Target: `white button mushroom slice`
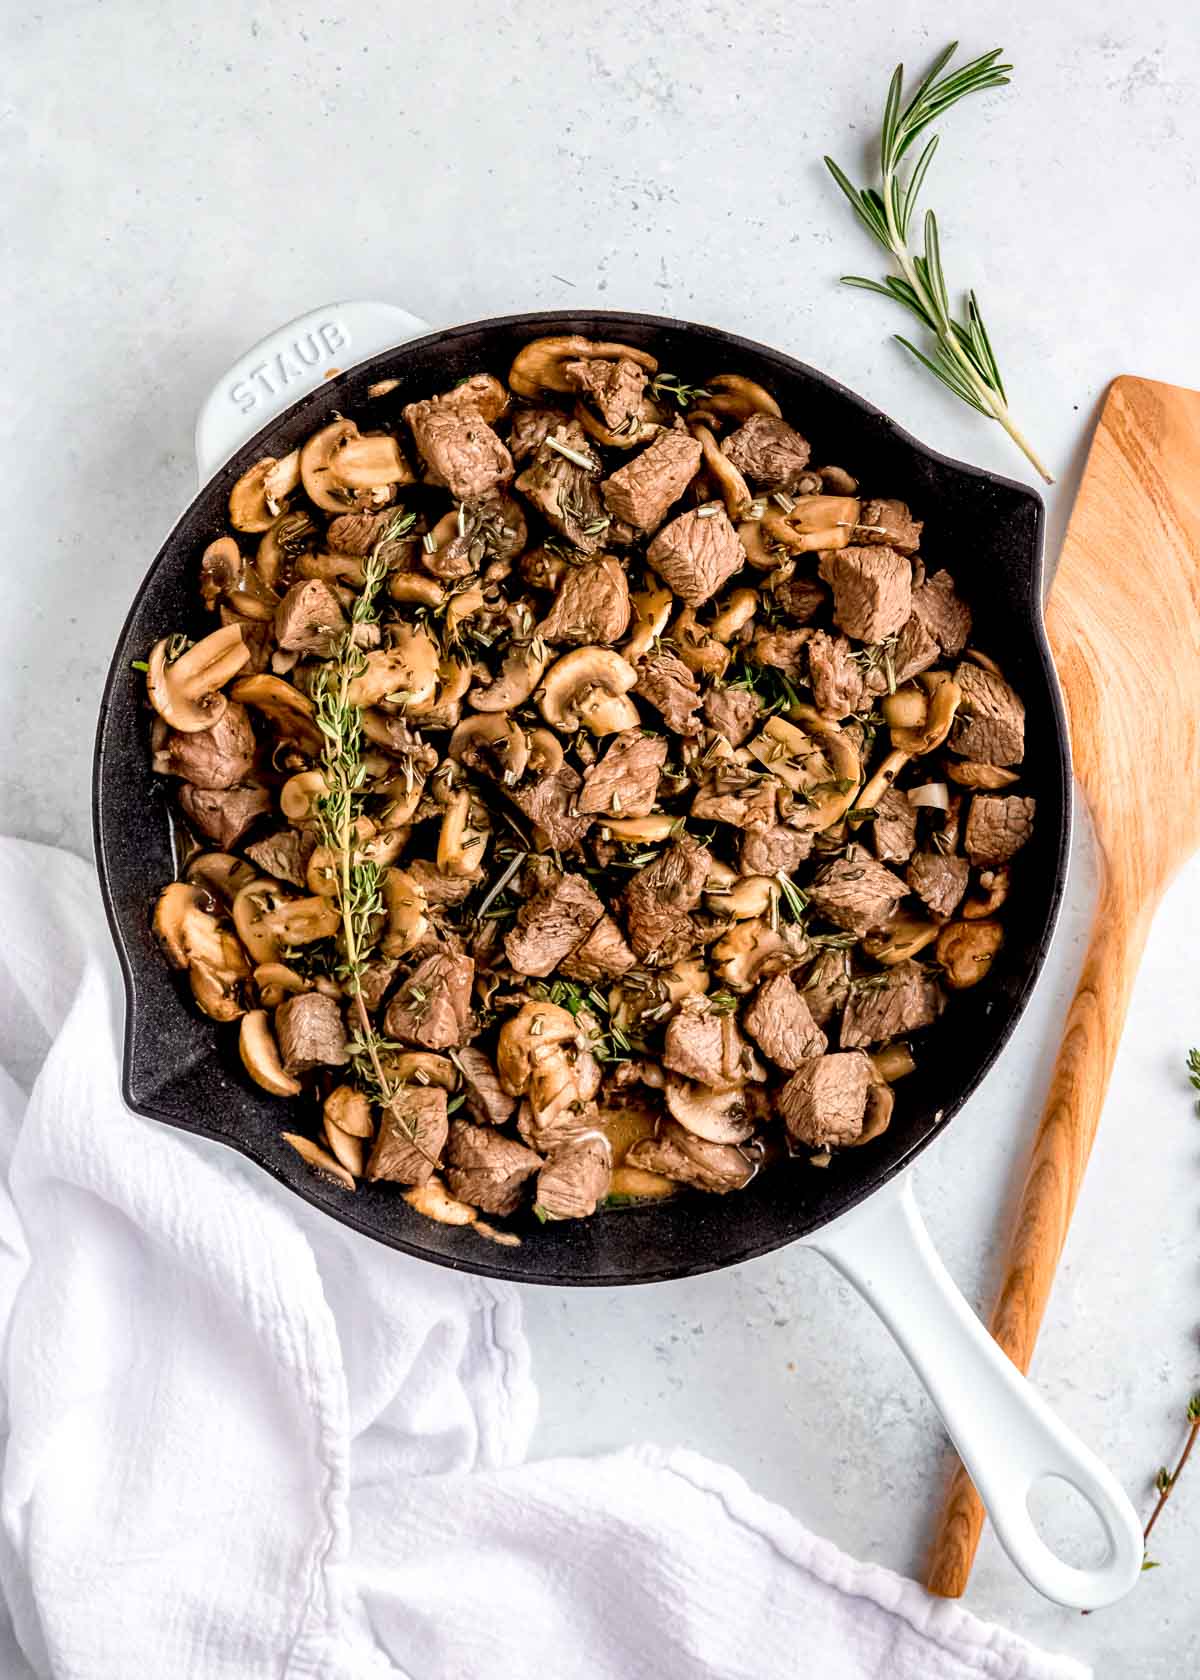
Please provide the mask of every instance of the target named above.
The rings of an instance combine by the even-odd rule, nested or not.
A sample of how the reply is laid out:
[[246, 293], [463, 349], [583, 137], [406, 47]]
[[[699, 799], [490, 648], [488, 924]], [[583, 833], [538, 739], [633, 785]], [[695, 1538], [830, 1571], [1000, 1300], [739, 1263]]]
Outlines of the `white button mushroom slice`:
[[508, 385], [513, 392], [530, 400], [547, 390], [566, 394], [576, 389], [564, 372], [567, 362], [590, 359], [618, 360], [623, 358], [635, 362], [653, 376], [658, 370], [657, 360], [647, 352], [625, 344], [592, 341], [577, 335], [562, 335], [533, 340], [519, 351], [509, 371]]
[[370, 1104], [365, 1094], [350, 1084], [343, 1084], [336, 1087], [325, 1099], [323, 1106], [323, 1117], [327, 1124], [335, 1126], [346, 1135], [361, 1139], [371, 1138], [374, 1134]]
[[720, 450], [715, 437], [707, 424], [689, 422], [689, 429], [701, 444], [703, 466], [722, 496], [729, 519], [736, 522], [746, 517], [753, 500], [750, 490], [740, 471], [731, 459]]
[[289, 996], [298, 995], [311, 989], [311, 983], [302, 977], [298, 972], [282, 962], [269, 962], [257, 965], [253, 971], [253, 978], [258, 998], [265, 1009], [274, 1009]]
[[354, 1191], [356, 1184], [354, 1176], [325, 1150], [304, 1136], [284, 1131], [281, 1136], [317, 1174], [339, 1186]]
[[740, 992], [748, 991], [775, 960], [781, 962], [791, 956], [790, 949], [778, 931], [761, 919], [748, 919], [738, 922], [711, 947], [712, 969], [717, 978], [733, 991]]
[[923, 723], [915, 728], [891, 727], [890, 736], [893, 747], [912, 756], [922, 756], [942, 745], [949, 735], [962, 695], [962, 690], [947, 673], [939, 671], [922, 672], [916, 679], [929, 696], [928, 712]]
[[355, 422], [339, 418], [322, 428], [306, 441], [300, 451], [299, 467], [304, 490], [316, 506], [329, 513], [344, 513], [369, 510], [387, 502], [393, 493], [389, 486], [367, 489], [352, 489], [337, 477], [336, 458], [346, 444], [360, 435]]
[[230, 691], [232, 698], [261, 712], [284, 738], [295, 742], [302, 751], [313, 754], [321, 752], [323, 738], [314, 720], [315, 714], [312, 702], [293, 685], [274, 675], [259, 673], [236, 679]]
[[727, 642], [750, 622], [756, 614], [759, 598], [757, 591], [747, 588], [733, 590], [727, 601], [714, 618], [709, 628], [711, 634], [720, 642]]
[[229, 519], [236, 529], [251, 533], [264, 532], [270, 528], [280, 514], [282, 502], [297, 488], [300, 481], [300, 466], [299, 451], [293, 451], [283, 458], [263, 457], [235, 482], [229, 497]]
[[204, 1013], [214, 1020], [225, 1023], [235, 1020], [246, 1012], [241, 993], [241, 983], [248, 971], [236, 940], [229, 934], [229, 946], [237, 948], [237, 957], [230, 951], [230, 965], [213, 966], [196, 957], [189, 965], [189, 980], [194, 1000]]
[[677, 829], [679, 818], [663, 813], [656, 813], [640, 818], [604, 818], [602, 824], [603, 834], [624, 841], [660, 842], [669, 838]]
[[634, 664], [650, 652], [655, 642], [666, 630], [674, 604], [674, 598], [670, 590], [663, 588], [651, 588], [632, 595], [630, 603], [633, 616], [633, 631], [622, 652], [627, 662]]
[[490, 713], [511, 711], [522, 704], [533, 694], [546, 669], [547, 658], [544, 653], [535, 652], [532, 643], [513, 650], [506, 655], [499, 676], [489, 684], [476, 683], [469, 691], [466, 702], [477, 711]]
[[188, 863], [185, 872], [187, 882], [202, 887], [229, 905], [240, 889], [258, 877], [255, 869], [243, 859], [231, 853], [208, 852], [199, 854]]
[[706, 888], [705, 897], [708, 907], [718, 915], [740, 920], [767, 916], [780, 890], [778, 884], [772, 877], [756, 875], [735, 878], [730, 884]]
[[341, 1165], [356, 1178], [362, 1176], [365, 1162], [365, 1153], [363, 1140], [343, 1132], [325, 1115], [323, 1119], [323, 1131], [331, 1152]]
[[537, 698], [539, 708], [547, 723], [557, 729], [569, 732], [585, 727], [597, 736], [636, 726], [640, 720], [637, 710], [626, 694], [637, 682], [637, 670], [613, 650], [589, 645], [566, 654], [547, 671]]
[[348, 703], [359, 708], [371, 707], [386, 699], [403, 708], [430, 699], [436, 691], [440, 658], [438, 647], [423, 630], [405, 625], [394, 631], [392, 646], [366, 654], [363, 671], [349, 683], [347, 690]]
[[360, 434], [347, 438], [331, 455], [330, 469], [339, 484], [353, 490], [369, 490], [392, 485], [411, 483], [414, 476], [395, 437], [385, 433]]
[[464, 788], [453, 793], [446, 805], [439, 834], [436, 859], [438, 869], [451, 876], [464, 877], [475, 875], [481, 866], [486, 848], [490, 827], [486, 809]]
[[153, 919], [153, 930], [172, 966], [182, 970], [197, 956], [210, 962], [219, 961], [222, 953], [218, 919], [207, 909], [204, 892], [197, 886], [182, 882], [173, 882], [163, 889], [156, 903]]
[[467, 765], [470, 769], [502, 779], [506, 785], [513, 785], [524, 773], [529, 760], [529, 745], [522, 730], [511, 718], [499, 713], [483, 713], [465, 719], [453, 730], [447, 750], [449, 758]]
[[220, 690], [241, 670], [251, 656], [238, 625], [232, 624], [216, 630], [172, 660], [167, 657], [173, 638], [162, 638], [150, 652], [146, 679], [148, 696], [153, 707], [170, 727], [184, 733], [197, 733], [212, 727], [224, 714], [228, 701]]
[[386, 957], [398, 957], [413, 949], [428, 932], [425, 891], [413, 876], [400, 869], [388, 868], [383, 871], [380, 885], [387, 916], [387, 925], [381, 941], [381, 952]]
[[527, 1003], [501, 1027], [497, 1045], [497, 1069], [504, 1091], [511, 1096], [522, 1096], [528, 1088], [535, 1066], [535, 1054], [554, 1044], [568, 1044], [577, 1040], [579, 1031], [575, 1018], [566, 1010], [548, 1002], [532, 1001]]
[[475, 1208], [452, 1197], [440, 1179], [433, 1175], [425, 1184], [415, 1186], [403, 1192], [403, 1199], [419, 1213], [435, 1222], [452, 1225], [464, 1226], [478, 1224], [478, 1214]]
[[697, 1084], [670, 1072], [666, 1078], [665, 1101], [671, 1116], [690, 1133], [712, 1143], [739, 1144], [748, 1140], [755, 1131], [755, 1120], [743, 1085], [722, 1092]]
[[941, 966], [945, 983], [955, 990], [967, 989], [985, 978], [1003, 941], [1003, 930], [1000, 922], [978, 919], [952, 923], [942, 926], [937, 938], [935, 950], [938, 962]]
[[547, 777], [553, 776], [563, 765], [565, 756], [562, 743], [551, 730], [539, 727], [531, 730], [528, 737], [529, 745], [528, 768], [530, 772]]
[[762, 516], [761, 526], [764, 537], [797, 552], [823, 551], [847, 547], [859, 517], [860, 503], [857, 498], [817, 495], [806, 495], [788, 499], [792, 505], [785, 511], [770, 503]]
[[296, 773], [282, 785], [279, 796], [281, 812], [291, 823], [299, 824], [315, 818], [317, 802], [328, 795], [328, 786], [323, 772], [314, 770]]
[[243, 1016], [239, 1032], [239, 1052], [243, 1064], [253, 1080], [263, 1089], [276, 1096], [291, 1097], [299, 1095], [302, 1089], [301, 1083], [285, 1071], [266, 1009], [256, 1009]]

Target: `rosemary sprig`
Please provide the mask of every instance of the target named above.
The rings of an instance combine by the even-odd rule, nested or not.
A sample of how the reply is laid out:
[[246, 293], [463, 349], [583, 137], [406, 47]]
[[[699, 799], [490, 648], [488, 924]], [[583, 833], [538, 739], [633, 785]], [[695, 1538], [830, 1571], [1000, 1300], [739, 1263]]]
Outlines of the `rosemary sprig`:
[[857, 189], [829, 156], [824, 161], [864, 226], [891, 257], [900, 271], [881, 282], [855, 275], [842, 276], [844, 283], [886, 296], [910, 311], [934, 338], [929, 356], [900, 334], [897, 341], [964, 402], [1000, 424], [1047, 483], [1054, 480], [1012, 418], [998, 364], [973, 290], [968, 293], [963, 321], [953, 317], [943, 269], [937, 220], [931, 209], [924, 216], [923, 252], [910, 247], [909, 231], [915, 205], [938, 144], [938, 136], [930, 137], [907, 173], [901, 172], [906, 157], [926, 128], [968, 95], [1007, 85], [1012, 65], [997, 63], [1002, 49], [995, 49], [952, 71], [947, 68], [959, 44], [953, 43], [944, 50], [903, 109], [903, 65], [897, 66], [890, 84], [883, 116], [880, 143], [881, 185]]

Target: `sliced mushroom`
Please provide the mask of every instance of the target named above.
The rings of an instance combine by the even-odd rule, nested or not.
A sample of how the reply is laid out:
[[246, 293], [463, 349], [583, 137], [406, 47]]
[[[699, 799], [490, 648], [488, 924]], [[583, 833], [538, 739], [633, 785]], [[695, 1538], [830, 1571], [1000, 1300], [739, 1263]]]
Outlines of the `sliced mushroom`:
[[245, 1006], [242, 1000], [242, 982], [248, 972], [243, 955], [233, 935], [223, 935], [228, 961], [214, 966], [196, 957], [189, 965], [189, 980], [194, 1000], [204, 1013], [220, 1023], [229, 1023], [245, 1013]]
[[325, 581], [340, 594], [343, 586], [354, 590], [360, 589], [365, 583], [364, 560], [353, 555], [320, 551], [302, 554], [295, 565], [299, 578]]
[[729, 649], [705, 627], [699, 624], [693, 608], [685, 607], [679, 614], [671, 628], [671, 637], [681, 662], [694, 673], [718, 680], [724, 673], [731, 657]]
[[281, 810], [290, 822], [298, 824], [309, 821], [315, 816], [318, 802], [328, 795], [328, 785], [322, 771], [313, 770], [298, 773], [290, 777], [282, 786], [279, 797]]
[[743, 476], [732, 460], [720, 450], [712, 431], [704, 423], [690, 423], [689, 428], [701, 446], [703, 466], [724, 502], [729, 519], [735, 523], [745, 518], [754, 499]]
[[666, 1105], [672, 1117], [694, 1135], [713, 1143], [740, 1144], [754, 1135], [755, 1123], [742, 1084], [720, 1092], [668, 1072], [665, 1089]]
[[762, 386], [743, 376], [732, 374], [722, 374], [708, 378], [707, 385], [710, 394], [706, 401], [706, 406], [726, 418], [743, 421], [756, 413], [764, 413], [776, 418], [782, 417], [779, 404]]
[[249, 533], [266, 532], [280, 514], [282, 502], [297, 488], [300, 481], [300, 464], [299, 451], [293, 451], [281, 459], [266, 457], [258, 461], [236, 481], [229, 495], [229, 520], [235, 528]]
[[726, 603], [716, 615], [709, 628], [712, 635], [720, 642], [728, 642], [754, 618], [757, 610], [759, 598], [757, 590], [742, 588], [732, 591]]
[[845, 733], [806, 704], [789, 707], [789, 717], [769, 717], [761, 733], [746, 744], [748, 752], [771, 773], [806, 800], [802, 815], [805, 826], [822, 832], [834, 826], [855, 803], [860, 771], [857, 751]]
[[1003, 941], [1003, 930], [999, 922], [977, 919], [966, 922], [953, 922], [943, 927], [936, 942], [935, 953], [947, 985], [956, 990], [967, 989], [985, 978]]
[[527, 1091], [535, 1069], [553, 1047], [570, 1045], [578, 1041], [579, 1029], [576, 1020], [567, 1010], [548, 1002], [532, 1001], [524, 1004], [515, 1016], [506, 1021], [500, 1030], [497, 1045], [497, 1068], [501, 1084], [509, 1096], [522, 1096]]
[[950, 779], [962, 786], [977, 790], [994, 791], [1011, 785], [1019, 780], [1019, 772], [997, 766], [969, 761], [955, 761], [947, 765], [946, 772]]
[[895, 747], [881, 762], [857, 796], [856, 804], [860, 811], [873, 811], [892, 786], [900, 772], [910, 760], [910, 753]]
[[868, 1089], [862, 1129], [859, 1135], [842, 1147], [859, 1147], [872, 1141], [888, 1129], [894, 1108], [895, 1097], [890, 1085], [882, 1081], [870, 1085]]
[[331, 457], [331, 469], [339, 484], [352, 490], [371, 490], [393, 485], [411, 483], [413, 475], [396, 439], [389, 434], [380, 432], [349, 437]]
[[603, 822], [603, 832], [614, 839], [622, 841], [660, 842], [669, 838], [678, 829], [679, 819], [666, 814], [657, 813], [639, 818], [620, 818], [604, 817]]
[[781, 935], [762, 919], [748, 919], [737, 923], [711, 947], [712, 969], [717, 978], [733, 991], [742, 992], [749, 991], [773, 962], [791, 954]]
[[277, 589], [281, 583], [286, 585], [289, 569], [307, 549], [311, 548], [317, 534], [315, 524], [307, 512], [301, 510], [282, 513], [271, 524], [262, 536], [257, 549], [255, 565], [261, 579], [268, 588]]
[[892, 727], [890, 733], [893, 747], [911, 756], [922, 756], [942, 745], [949, 734], [962, 694], [961, 688], [944, 672], [923, 672], [917, 679], [929, 697], [928, 713], [923, 724], [913, 729]]
[[760, 876], [736, 876], [726, 885], [706, 887], [705, 896], [707, 906], [718, 914], [738, 921], [766, 916], [779, 893], [778, 883], [770, 877]]
[[483, 713], [464, 719], [452, 732], [447, 751], [450, 758], [476, 771], [499, 777], [508, 785], [515, 783], [524, 773], [529, 760], [529, 747], [523, 732], [513, 719], [501, 713]]
[[243, 566], [242, 556], [235, 539], [229, 536], [222, 536], [209, 543], [201, 558], [200, 577], [200, 594], [209, 611], [215, 610], [219, 601], [236, 590]]
[[348, 684], [347, 697], [350, 704], [360, 708], [371, 707], [386, 699], [403, 709], [432, 698], [437, 686], [440, 659], [438, 647], [423, 630], [403, 624], [393, 632], [392, 646], [365, 654], [364, 670]]
[[347, 444], [360, 436], [355, 422], [338, 418], [322, 428], [306, 441], [300, 452], [299, 467], [304, 490], [316, 506], [329, 513], [343, 513], [368, 510], [386, 503], [393, 494], [389, 486], [353, 490], [339, 478], [337, 470], [338, 457]]
[[172, 882], [160, 894], [154, 910], [153, 930], [172, 966], [184, 970], [196, 957], [212, 963], [221, 961], [223, 949], [220, 939], [220, 923], [207, 906], [205, 895], [199, 887], [183, 882]]
[[1001, 907], [1007, 898], [1010, 882], [1010, 871], [1006, 866], [982, 870], [979, 877], [979, 892], [968, 895], [961, 907], [961, 915], [965, 919], [974, 921], [991, 916]]
[[441, 872], [457, 877], [471, 876], [479, 872], [486, 849], [489, 827], [486, 810], [470, 793], [468, 789], [462, 788], [453, 793], [445, 807], [437, 847], [437, 867]]
[[230, 691], [232, 698], [261, 712], [283, 737], [294, 742], [303, 752], [314, 756], [322, 750], [323, 738], [316, 725], [313, 703], [290, 683], [275, 675], [261, 673], [236, 679]]
[[737, 534], [745, 552], [747, 562], [755, 571], [772, 572], [780, 563], [780, 550], [778, 545], [772, 547], [768, 542], [762, 519], [750, 518], [740, 522], [737, 527]]
[[943, 924], [902, 913], [897, 915], [883, 928], [863, 938], [863, 951], [883, 967], [893, 966], [914, 956], [936, 940]]
[[255, 1009], [242, 1016], [239, 1032], [239, 1051], [243, 1065], [255, 1083], [271, 1094], [282, 1097], [298, 1096], [302, 1089], [300, 1082], [287, 1073], [284, 1068], [266, 1009]]
[[363, 1139], [373, 1137], [374, 1129], [369, 1101], [363, 1093], [347, 1083], [335, 1088], [325, 1099], [323, 1106], [323, 1119], [348, 1136]]
[[449, 1057], [425, 1051], [389, 1053], [385, 1067], [388, 1075], [403, 1084], [415, 1083], [425, 1086], [434, 1086], [448, 1092], [454, 1091], [458, 1084], [458, 1072], [453, 1062]]
[[476, 711], [490, 713], [513, 711], [531, 697], [546, 670], [547, 656], [531, 643], [514, 649], [505, 657], [500, 675], [488, 685], [475, 684], [468, 693], [467, 701]]
[[655, 642], [665, 631], [674, 605], [674, 598], [670, 590], [663, 588], [651, 588], [632, 595], [630, 603], [633, 617], [633, 631], [623, 651], [623, 657], [632, 665], [649, 653]]
[[570, 732], [583, 727], [597, 736], [635, 727], [640, 720], [636, 707], [626, 697], [637, 681], [637, 672], [616, 651], [592, 645], [574, 650], [561, 658], [547, 672], [538, 697], [538, 704], [544, 718], [553, 727]]
[[196, 733], [210, 728], [223, 717], [228, 700], [221, 690], [247, 662], [250, 656], [239, 626], [232, 623], [212, 632], [171, 661], [168, 656], [173, 638], [162, 638], [150, 653], [146, 680], [148, 697], [155, 710], [171, 728], [183, 733]]
[[915, 1071], [916, 1064], [911, 1051], [905, 1043], [899, 1041], [884, 1046], [872, 1054], [869, 1059], [880, 1078], [890, 1084], [896, 1080], [905, 1077]]
[[858, 522], [861, 504], [857, 498], [819, 495], [805, 495], [789, 499], [793, 504], [785, 511], [769, 505], [760, 521], [767, 537], [796, 552], [812, 552], [843, 548], [848, 545], [853, 530]]
[[420, 1214], [438, 1223], [459, 1226], [475, 1225], [479, 1223], [477, 1209], [452, 1197], [441, 1180], [434, 1174], [423, 1184], [411, 1187], [403, 1192], [403, 1199]]
[[283, 1131], [281, 1136], [318, 1175], [339, 1186], [353, 1191], [357, 1185], [354, 1176], [330, 1154], [311, 1140], [301, 1135]]
[[564, 749], [561, 741], [551, 730], [539, 727], [529, 731], [529, 747], [528, 770], [543, 777], [553, 776], [564, 764]]
[[255, 869], [243, 859], [231, 853], [211, 852], [200, 854], [190, 860], [185, 871], [185, 879], [191, 884], [201, 886], [230, 906], [239, 890], [257, 877]]
[[363, 1139], [342, 1132], [326, 1113], [323, 1117], [323, 1130], [331, 1152], [343, 1167], [354, 1177], [361, 1177], [364, 1169], [365, 1153]]
[[392, 600], [402, 603], [438, 608], [445, 600], [445, 589], [437, 580], [416, 573], [397, 570], [391, 574], [388, 584], [388, 592]]
[[424, 890], [413, 876], [400, 869], [388, 868], [383, 871], [380, 885], [387, 916], [387, 925], [380, 944], [381, 955], [389, 958], [401, 956], [414, 948], [428, 932], [427, 908]]
[[233, 904], [233, 920], [240, 939], [256, 965], [279, 962], [285, 947], [311, 943], [334, 936], [340, 929], [341, 919], [336, 909], [320, 896], [294, 898], [284, 893], [273, 880], [254, 881], [238, 892]]
[[519, 351], [510, 369], [508, 383], [512, 391], [528, 399], [536, 398], [547, 390], [567, 394], [575, 389], [564, 372], [567, 362], [590, 359], [617, 360], [623, 358], [633, 361], [653, 375], [659, 370], [656, 359], [645, 352], [625, 344], [591, 341], [577, 335], [547, 337], [532, 341]]
[[929, 709], [929, 697], [914, 684], [907, 684], [880, 700], [880, 710], [886, 722], [893, 728], [922, 729], [926, 723]]
[[273, 1009], [289, 996], [297, 995], [312, 989], [310, 982], [306, 980], [294, 969], [281, 962], [269, 962], [257, 965], [253, 972], [255, 988], [261, 1003], [265, 1009]]

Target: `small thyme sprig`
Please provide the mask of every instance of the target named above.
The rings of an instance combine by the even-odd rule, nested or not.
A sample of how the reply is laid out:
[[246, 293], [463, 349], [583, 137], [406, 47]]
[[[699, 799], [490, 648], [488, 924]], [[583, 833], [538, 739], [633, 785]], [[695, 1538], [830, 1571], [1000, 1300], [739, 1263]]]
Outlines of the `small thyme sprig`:
[[1052, 477], [1012, 418], [1001, 376], [974, 291], [968, 291], [964, 321], [954, 319], [943, 270], [937, 220], [931, 209], [924, 216], [924, 251], [910, 248], [909, 231], [915, 205], [938, 144], [938, 136], [931, 136], [905, 177], [901, 171], [906, 156], [924, 129], [969, 94], [1007, 85], [1012, 65], [997, 63], [1001, 49], [995, 49], [950, 72], [946, 68], [958, 47], [954, 42], [941, 53], [907, 105], [902, 108], [903, 66], [897, 66], [890, 84], [883, 116], [880, 147], [881, 185], [857, 189], [829, 156], [824, 161], [864, 226], [901, 270], [881, 282], [855, 275], [842, 275], [844, 283], [882, 294], [908, 309], [933, 337], [934, 344], [928, 356], [900, 334], [897, 341], [964, 402], [1001, 425], [1048, 484]]
[[702, 386], [691, 386], [682, 381], [678, 376], [664, 372], [656, 375], [650, 383], [651, 394], [660, 400], [675, 402], [681, 410], [685, 410], [698, 400], [709, 398], [710, 392]]
[[316, 723], [323, 737], [321, 765], [327, 789], [315, 806], [320, 836], [335, 864], [334, 895], [342, 923], [342, 956], [336, 973], [350, 997], [357, 1020], [356, 1036], [349, 1047], [356, 1076], [368, 1094], [393, 1113], [411, 1136], [416, 1126], [403, 1120], [395, 1108], [398, 1086], [386, 1076], [382, 1057], [391, 1046], [375, 1029], [361, 994], [362, 977], [371, 945], [371, 921], [383, 913], [382, 874], [378, 863], [356, 852], [357, 825], [366, 785], [360, 709], [349, 700], [351, 684], [366, 667], [366, 656], [356, 637], [361, 626], [378, 620], [378, 598], [390, 572], [385, 547], [412, 528], [416, 516], [407, 512], [388, 522], [364, 563], [364, 583], [351, 608], [349, 624], [320, 670], [312, 689]]

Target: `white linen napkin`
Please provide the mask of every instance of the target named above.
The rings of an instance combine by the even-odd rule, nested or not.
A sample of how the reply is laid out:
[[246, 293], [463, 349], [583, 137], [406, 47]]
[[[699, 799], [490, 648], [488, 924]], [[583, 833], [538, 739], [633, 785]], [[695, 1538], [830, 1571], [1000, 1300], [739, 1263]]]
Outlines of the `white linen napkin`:
[[685, 1680], [797, 1680], [1084, 1680], [1085, 1667], [1041, 1652], [881, 1568], [859, 1565], [751, 1491], [738, 1476], [691, 1453], [641, 1447], [602, 1458], [523, 1462], [537, 1406], [516, 1289], [424, 1266], [344, 1229], [298, 1201], [233, 1153], [129, 1114], [118, 1097], [119, 984], [91, 870], [63, 852], [0, 839], [0, 1319], [5, 1328], [0, 1495], [1, 1674], [86, 1680], [363, 1679], [385, 1675], [417, 1680]]

